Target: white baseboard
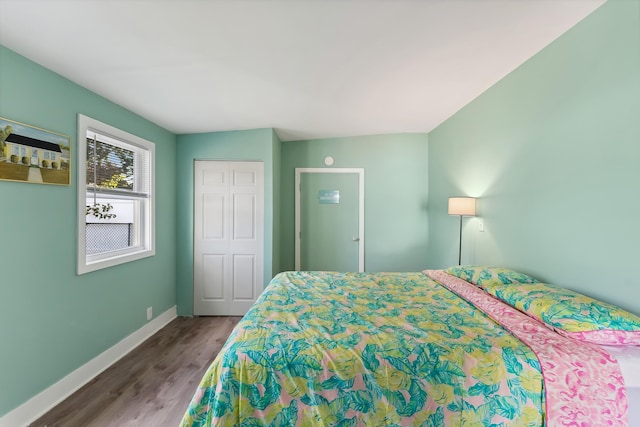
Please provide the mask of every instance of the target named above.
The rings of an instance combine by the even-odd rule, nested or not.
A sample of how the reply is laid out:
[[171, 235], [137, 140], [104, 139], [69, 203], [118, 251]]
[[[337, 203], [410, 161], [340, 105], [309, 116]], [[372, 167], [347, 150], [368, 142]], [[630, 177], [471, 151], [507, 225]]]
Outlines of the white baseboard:
[[11, 427], [26, 426], [40, 417], [112, 365], [162, 328], [178, 316], [175, 305], [136, 331], [43, 391], [36, 395], [26, 402], [0, 418], [0, 427]]

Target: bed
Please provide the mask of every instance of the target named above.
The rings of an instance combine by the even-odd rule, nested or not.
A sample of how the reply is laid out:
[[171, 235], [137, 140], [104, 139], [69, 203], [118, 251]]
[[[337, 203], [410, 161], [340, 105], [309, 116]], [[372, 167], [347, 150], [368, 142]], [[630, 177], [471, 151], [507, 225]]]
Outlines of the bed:
[[628, 425], [627, 389], [615, 354], [619, 346], [607, 347], [558, 334], [554, 328], [491, 295], [489, 279], [481, 286], [470, 278], [479, 271], [497, 277], [501, 271], [478, 268], [471, 271], [458, 270], [392, 273], [284, 272], [275, 277], [245, 317], [240, 321], [202, 379], [180, 425], [185, 426], [408, 426], [481, 426]]

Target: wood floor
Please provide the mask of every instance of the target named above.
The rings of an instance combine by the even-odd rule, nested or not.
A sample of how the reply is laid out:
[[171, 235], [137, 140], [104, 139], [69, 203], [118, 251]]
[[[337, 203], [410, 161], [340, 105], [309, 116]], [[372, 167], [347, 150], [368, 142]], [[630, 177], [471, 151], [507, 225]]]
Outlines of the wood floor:
[[126, 356], [31, 425], [35, 427], [93, 427], [116, 426], [144, 427], [148, 426], [161, 427], [178, 425], [204, 372], [221, 348], [240, 317], [201, 317], [197, 318], [177, 318]]

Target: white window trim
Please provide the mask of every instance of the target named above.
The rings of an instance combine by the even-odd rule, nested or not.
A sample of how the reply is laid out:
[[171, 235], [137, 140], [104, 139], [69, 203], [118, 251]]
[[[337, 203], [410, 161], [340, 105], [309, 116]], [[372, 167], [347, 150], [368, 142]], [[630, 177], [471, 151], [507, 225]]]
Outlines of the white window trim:
[[[77, 196], [77, 239], [78, 243], [77, 266], [77, 273], [82, 274], [140, 259], [155, 255], [155, 144], [149, 141], [78, 113], [78, 139]], [[151, 178], [150, 187], [150, 195], [148, 199], [149, 212], [147, 218], [143, 217], [140, 226], [145, 228], [144, 236], [146, 240], [141, 245], [124, 250], [116, 251], [101, 255], [99, 259], [89, 260], [86, 254], [86, 195], [87, 191], [86, 178], [86, 137], [87, 131], [93, 131], [134, 145], [149, 151], [150, 155], [149, 173]]]

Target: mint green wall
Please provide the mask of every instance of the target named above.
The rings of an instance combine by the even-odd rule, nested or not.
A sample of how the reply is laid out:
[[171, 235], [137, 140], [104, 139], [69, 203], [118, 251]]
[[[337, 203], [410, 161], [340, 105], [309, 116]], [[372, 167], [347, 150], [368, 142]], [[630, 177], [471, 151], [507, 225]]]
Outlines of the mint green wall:
[[281, 271], [281, 259], [280, 255], [281, 241], [281, 168], [282, 163], [281, 159], [282, 155], [282, 143], [274, 130], [272, 130], [273, 158], [273, 228], [272, 273], [274, 276]]
[[264, 261], [264, 286], [271, 280], [274, 266], [272, 255], [273, 251], [274, 195], [273, 183], [274, 179], [274, 160], [276, 148], [279, 142], [271, 128], [251, 130], [179, 135], [177, 139], [177, 202], [179, 206], [177, 220], [178, 241], [177, 266], [177, 298], [179, 315], [193, 315], [193, 200], [194, 160], [263, 161], [265, 189], [264, 200], [264, 240], [265, 244]]
[[[479, 196], [479, 217], [466, 220], [463, 263], [502, 265], [518, 269], [552, 283], [575, 289], [621, 306], [640, 314], [640, 282], [635, 270], [638, 263], [640, 232], [637, 219], [640, 209], [640, 2], [611, 0], [429, 134], [429, 170], [430, 216], [429, 267], [438, 268], [457, 263], [458, 218], [446, 215], [447, 197], [457, 195]], [[478, 232], [478, 219], [484, 220], [486, 232]]]
[[2, 268], [0, 284], [0, 417], [112, 346], [146, 323], [146, 308], [151, 305], [157, 315], [175, 305], [175, 205], [175, 136], [134, 114], [5, 48], [0, 45], [0, 116], [72, 136], [72, 158], [74, 162], [77, 145], [77, 113], [84, 114], [156, 143], [157, 180], [156, 220], [157, 256], [80, 276], [76, 276], [76, 163], [72, 164], [71, 186], [59, 186], [0, 181], [0, 257]]
[[370, 271], [417, 271], [427, 266], [427, 134], [392, 134], [382, 135], [287, 142], [282, 143], [281, 246], [281, 265], [283, 270], [293, 270], [295, 266], [295, 167], [325, 167], [324, 158], [329, 155], [335, 158], [334, 168], [365, 168], [365, 270]]

